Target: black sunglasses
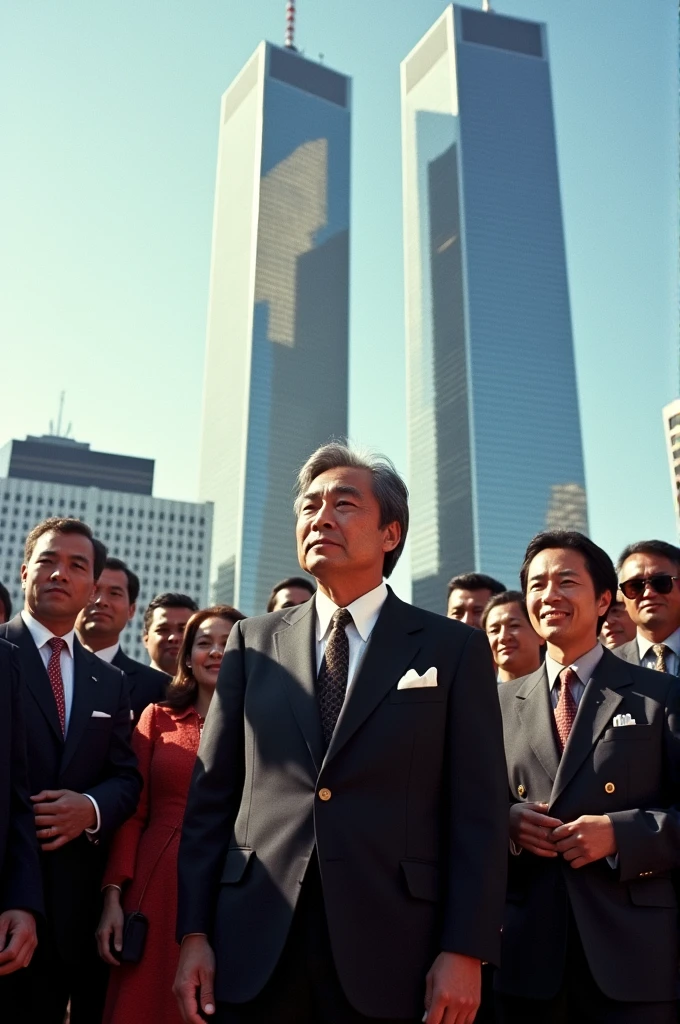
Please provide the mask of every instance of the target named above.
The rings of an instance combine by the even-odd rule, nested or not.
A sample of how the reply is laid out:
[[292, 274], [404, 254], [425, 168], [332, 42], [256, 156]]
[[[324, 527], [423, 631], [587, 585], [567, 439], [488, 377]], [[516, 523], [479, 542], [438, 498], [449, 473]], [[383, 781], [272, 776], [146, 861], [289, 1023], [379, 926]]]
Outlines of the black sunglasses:
[[680, 578], [666, 574], [655, 574], [655, 575], [644, 577], [633, 578], [620, 583], [619, 588], [628, 599], [632, 600], [641, 596], [648, 585], [652, 591], [658, 594], [667, 594], [672, 591], [674, 582]]

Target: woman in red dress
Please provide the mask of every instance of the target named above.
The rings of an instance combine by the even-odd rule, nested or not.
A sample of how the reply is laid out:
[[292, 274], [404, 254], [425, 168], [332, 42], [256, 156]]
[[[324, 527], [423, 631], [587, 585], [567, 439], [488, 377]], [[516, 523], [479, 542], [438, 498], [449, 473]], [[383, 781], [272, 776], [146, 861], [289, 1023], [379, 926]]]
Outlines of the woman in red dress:
[[[213, 694], [228, 635], [235, 621], [245, 617], [231, 606], [217, 606], [196, 612], [188, 621], [178, 659], [178, 670], [164, 703], [147, 706], [131, 739], [145, 784], [136, 814], [123, 825], [114, 838], [103, 882], [104, 906], [97, 934], [100, 957], [113, 966], [109, 982], [103, 1024], [147, 1024], [151, 1021], [180, 1024], [181, 1018], [172, 990], [180, 950], [175, 941], [177, 898], [177, 856], [185, 805], [203, 724]], [[121, 950], [124, 913], [139, 910], [148, 918], [148, 932], [140, 963], [119, 963], [110, 949]]]

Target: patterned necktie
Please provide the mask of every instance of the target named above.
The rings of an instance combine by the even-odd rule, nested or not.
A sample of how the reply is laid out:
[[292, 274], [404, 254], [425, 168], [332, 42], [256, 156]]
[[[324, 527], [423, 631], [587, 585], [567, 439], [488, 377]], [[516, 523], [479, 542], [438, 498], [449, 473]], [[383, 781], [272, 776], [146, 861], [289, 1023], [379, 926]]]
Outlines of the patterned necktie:
[[652, 650], [656, 657], [656, 661], [654, 666], [654, 670], [664, 673], [668, 673], [669, 671], [666, 660], [666, 652], [669, 650], [665, 644], [660, 643], [652, 645]]
[[568, 667], [560, 673], [560, 691], [558, 703], [554, 712], [560, 748], [560, 752], [563, 752], [570, 734], [577, 712], [577, 706], [572, 693], [572, 686], [580, 680], [577, 674], [572, 668]]
[[326, 750], [329, 745], [344, 702], [347, 686], [349, 662], [349, 641], [344, 627], [353, 621], [351, 614], [347, 609], [341, 608], [334, 613], [332, 620], [333, 627], [327, 642], [324, 656], [317, 682], [317, 693], [323, 734]]
[[62, 732], [65, 733], [65, 700], [63, 680], [62, 678], [60, 661], [61, 651], [67, 646], [65, 641], [61, 638], [57, 637], [52, 637], [48, 642], [52, 652], [47, 668], [48, 675], [54, 696]]

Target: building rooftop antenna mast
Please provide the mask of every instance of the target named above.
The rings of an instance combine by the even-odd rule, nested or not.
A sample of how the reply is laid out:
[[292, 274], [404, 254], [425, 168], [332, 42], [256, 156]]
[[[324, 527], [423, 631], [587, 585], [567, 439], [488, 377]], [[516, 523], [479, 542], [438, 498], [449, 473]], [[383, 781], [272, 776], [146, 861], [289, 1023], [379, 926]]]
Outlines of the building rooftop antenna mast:
[[286, 9], [286, 22], [285, 47], [292, 50], [296, 50], [296, 47], [294, 43], [295, 23], [295, 0], [287, 0]]
[[490, 5], [490, 0], [482, 0], [482, 11], [489, 13], [494, 13]]

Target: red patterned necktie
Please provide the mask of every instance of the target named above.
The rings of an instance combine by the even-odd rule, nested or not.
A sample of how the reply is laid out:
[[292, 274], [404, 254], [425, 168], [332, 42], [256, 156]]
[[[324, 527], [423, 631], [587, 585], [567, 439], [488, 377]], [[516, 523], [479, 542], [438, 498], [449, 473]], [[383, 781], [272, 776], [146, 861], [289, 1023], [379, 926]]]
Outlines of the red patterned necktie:
[[323, 660], [317, 681], [317, 696], [325, 745], [327, 750], [344, 702], [348, 679], [349, 657], [349, 642], [345, 627], [353, 621], [351, 614], [347, 609], [341, 608], [335, 612], [332, 619], [333, 627], [327, 642]]
[[554, 712], [560, 748], [560, 752], [563, 752], [570, 734], [577, 712], [577, 706], [572, 693], [572, 686], [580, 681], [577, 674], [572, 668], [568, 667], [559, 674], [560, 684], [560, 691], [558, 703]]
[[47, 668], [48, 675], [54, 696], [62, 732], [65, 733], [65, 701], [64, 688], [61, 670], [60, 659], [62, 650], [67, 646], [65, 641], [61, 638], [57, 637], [52, 637], [48, 642], [52, 652]]

